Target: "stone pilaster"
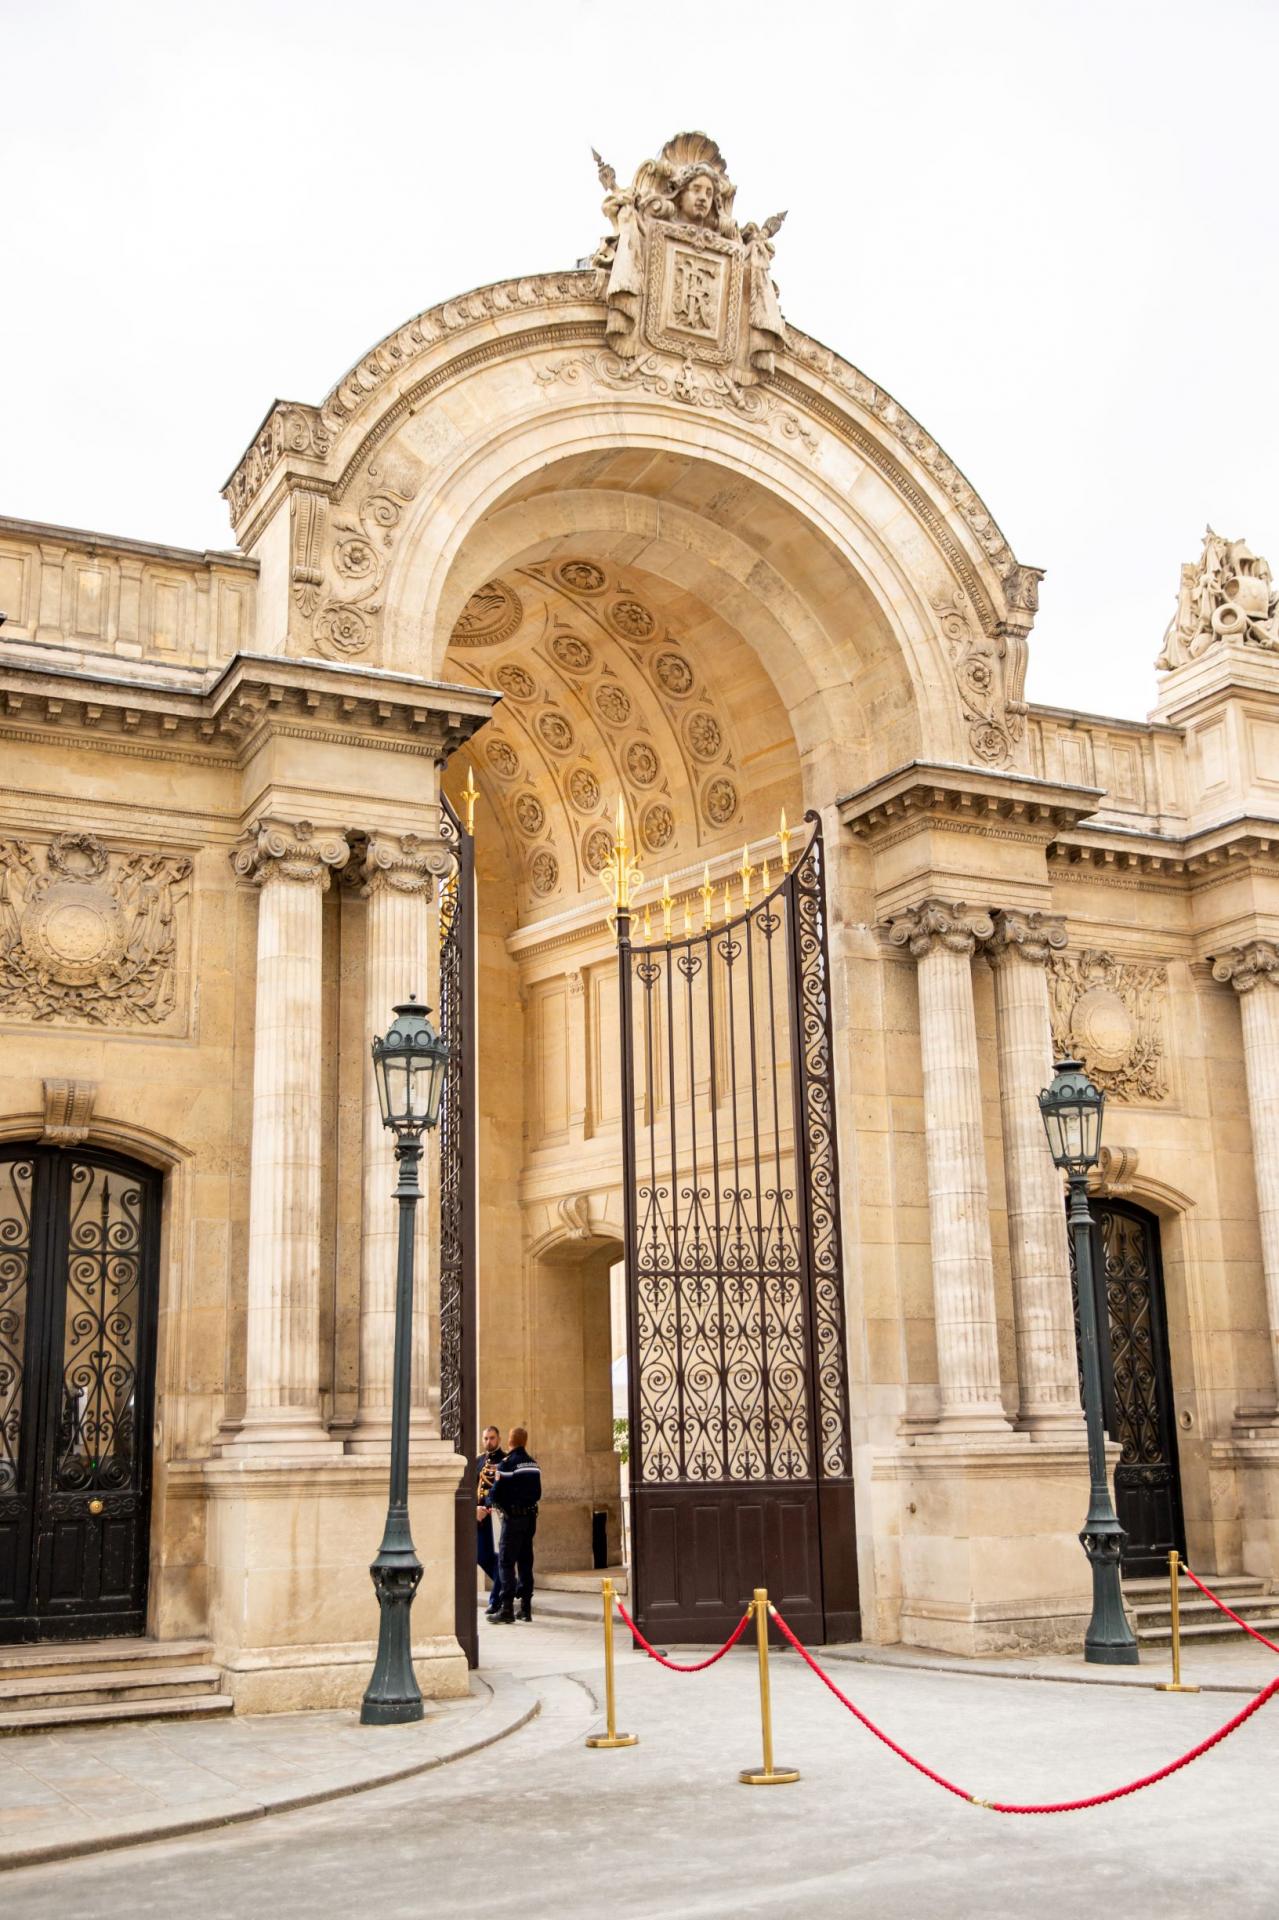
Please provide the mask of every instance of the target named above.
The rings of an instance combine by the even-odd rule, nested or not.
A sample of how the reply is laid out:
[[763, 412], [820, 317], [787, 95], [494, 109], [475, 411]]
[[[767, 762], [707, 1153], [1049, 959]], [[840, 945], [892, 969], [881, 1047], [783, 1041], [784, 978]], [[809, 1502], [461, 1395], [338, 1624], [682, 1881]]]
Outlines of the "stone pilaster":
[[242, 1428], [226, 1451], [325, 1455], [342, 1451], [321, 1426], [318, 1337], [319, 1233], [322, 1100], [321, 1069], [321, 904], [330, 869], [343, 866], [350, 852], [340, 834], [314, 829], [310, 822], [256, 821], [232, 858], [236, 873], [260, 888], [257, 944], [247, 1312], [246, 1406]]
[[1276, 1393], [1279, 1400], [1279, 944], [1260, 939], [1213, 957], [1213, 975], [1217, 980], [1230, 982], [1239, 997], [1261, 1242]]
[[1051, 1432], [1078, 1435], [1082, 1429], [1068, 1246], [1061, 1178], [1052, 1163], [1036, 1097], [1052, 1078], [1052, 1046], [1046, 974], [1048, 956], [1068, 943], [1063, 922], [1057, 916], [1009, 910], [998, 913], [986, 953], [994, 973], [998, 1059], [1019, 1388], [1018, 1427], [1033, 1434]]
[[990, 915], [963, 904], [931, 899], [892, 922], [892, 942], [907, 946], [917, 960], [934, 1306], [940, 1400], [939, 1433], [958, 1437], [1008, 1434], [1009, 1424], [1001, 1400], [995, 1297], [971, 964], [976, 945], [994, 933]]
[[[436, 880], [450, 869], [451, 857], [444, 845], [408, 835], [374, 835], [368, 842], [362, 875], [367, 911], [365, 955], [365, 1028], [369, 1037], [387, 1031], [394, 1006], [415, 994], [427, 998], [431, 904]], [[359, 1398], [351, 1452], [388, 1448], [390, 1439], [398, 1212], [392, 1197], [397, 1178], [393, 1135], [383, 1126], [370, 1057], [364, 1073], [362, 1229]], [[430, 1201], [427, 1176], [428, 1156], [420, 1166], [424, 1193], [417, 1207], [411, 1402], [419, 1429], [430, 1406]]]

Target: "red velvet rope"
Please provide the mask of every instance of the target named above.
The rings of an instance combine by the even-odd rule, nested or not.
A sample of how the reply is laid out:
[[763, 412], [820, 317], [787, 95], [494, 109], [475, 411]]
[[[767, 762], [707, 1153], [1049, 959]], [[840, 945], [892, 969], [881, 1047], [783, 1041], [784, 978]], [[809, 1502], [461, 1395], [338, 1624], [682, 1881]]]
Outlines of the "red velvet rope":
[[1223, 1741], [1279, 1692], [1279, 1677], [1272, 1681], [1229, 1721], [1183, 1755], [1163, 1767], [1125, 1785], [1084, 1799], [1046, 1804], [1021, 1804], [990, 1802], [967, 1792], [923, 1764], [878, 1728], [831, 1680], [773, 1607], [769, 1610], [781, 1633], [823, 1683], [869, 1732], [915, 1769], [955, 1796], [998, 1813], [1031, 1815], [1070, 1812], [1105, 1804], [1136, 1792], [1170, 1776]]
[[617, 1607], [623, 1621], [631, 1633], [635, 1642], [652, 1658], [662, 1666], [674, 1672], [688, 1674], [702, 1671], [719, 1661], [739, 1640], [751, 1616], [749, 1607], [728, 1639], [718, 1650], [706, 1659], [692, 1664], [681, 1664], [671, 1661], [653, 1647], [645, 1638], [629, 1615], [619, 1596], [615, 1596]]
[[1182, 1562], [1182, 1569], [1197, 1588], [1248, 1634], [1275, 1653], [1279, 1654], [1279, 1646], [1254, 1628], [1214, 1593]]

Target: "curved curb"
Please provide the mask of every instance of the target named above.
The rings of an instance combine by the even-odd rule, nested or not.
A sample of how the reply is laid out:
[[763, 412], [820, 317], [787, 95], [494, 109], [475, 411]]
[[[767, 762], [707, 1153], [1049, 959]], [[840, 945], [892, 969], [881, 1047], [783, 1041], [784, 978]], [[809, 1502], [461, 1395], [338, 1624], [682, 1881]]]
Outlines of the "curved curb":
[[531, 1688], [507, 1673], [491, 1673], [482, 1681], [491, 1699], [460, 1726], [449, 1743], [447, 1724], [442, 1730], [447, 1744], [409, 1762], [399, 1761], [373, 1772], [361, 1772], [294, 1791], [283, 1790], [250, 1798], [234, 1795], [210, 1803], [203, 1812], [149, 1812], [106, 1833], [64, 1832], [24, 1845], [0, 1845], [0, 1873], [36, 1865], [175, 1838], [249, 1822], [386, 1786], [433, 1770], [476, 1753], [517, 1732], [539, 1713], [539, 1702]]

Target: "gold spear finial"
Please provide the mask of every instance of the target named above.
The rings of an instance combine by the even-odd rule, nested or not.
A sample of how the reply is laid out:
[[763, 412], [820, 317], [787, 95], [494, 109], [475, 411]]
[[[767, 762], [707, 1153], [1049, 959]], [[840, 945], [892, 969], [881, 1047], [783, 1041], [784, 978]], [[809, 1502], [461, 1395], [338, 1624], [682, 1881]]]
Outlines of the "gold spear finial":
[[751, 904], [751, 883], [753, 871], [749, 858], [749, 846], [744, 844], [742, 852], [742, 862], [739, 872], [742, 883], [743, 901], [745, 909], [749, 911]]
[[761, 887], [762, 893], [765, 897], [770, 889], [770, 870], [767, 855], [762, 860], [761, 873]]
[[643, 940], [645, 945], [651, 944], [652, 932], [649, 906], [645, 905], [643, 913]]
[[783, 875], [789, 874], [790, 862], [789, 846], [791, 834], [787, 824], [785, 808], [781, 807], [778, 837], [781, 849], [781, 862]]
[[474, 812], [479, 793], [474, 783], [473, 769], [468, 762], [467, 769], [467, 782], [462, 792], [461, 797], [465, 810], [465, 823], [468, 836], [474, 836]]
[[631, 909], [636, 891], [643, 883], [643, 872], [632, 859], [627, 839], [624, 798], [619, 795], [613, 847], [598, 876], [611, 905], [610, 925], [614, 925], [617, 914]]
[[693, 933], [693, 927], [691, 905], [689, 897], [685, 895], [683, 899], [683, 908], [684, 936], [686, 940], [691, 938]]
[[712, 924], [714, 891], [709, 874], [709, 865], [707, 862], [704, 866], [704, 876], [701, 891], [703, 903], [703, 931], [709, 931]]
[[674, 905], [674, 900], [670, 892], [669, 876], [663, 876], [663, 892], [660, 900], [660, 904], [663, 915], [663, 937], [666, 942], [670, 941], [672, 933], [672, 913]]
[[723, 922], [726, 927], [729, 923], [732, 915], [732, 908], [730, 883], [726, 878], [723, 889]]

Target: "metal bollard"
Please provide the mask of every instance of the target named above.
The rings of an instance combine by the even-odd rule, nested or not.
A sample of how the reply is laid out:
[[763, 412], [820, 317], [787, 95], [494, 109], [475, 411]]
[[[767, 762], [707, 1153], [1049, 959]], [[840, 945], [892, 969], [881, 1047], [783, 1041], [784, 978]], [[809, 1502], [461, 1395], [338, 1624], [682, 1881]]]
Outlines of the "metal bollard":
[[1180, 1566], [1179, 1553], [1174, 1549], [1169, 1555], [1172, 1673], [1172, 1681], [1164, 1683], [1157, 1683], [1155, 1690], [1194, 1693], [1201, 1691], [1197, 1685], [1182, 1685], [1181, 1678], [1179, 1599], [1179, 1582]]
[[606, 1701], [606, 1732], [586, 1737], [585, 1744], [588, 1748], [609, 1749], [632, 1747], [638, 1743], [638, 1736], [626, 1733], [618, 1733], [616, 1729], [614, 1661], [614, 1607], [615, 1591], [611, 1579], [605, 1578], [602, 1583]]
[[799, 1770], [774, 1767], [768, 1644], [769, 1602], [766, 1588], [756, 1588], [750, 1607], [755, 1616], [758, 1652], [763, 1762], [761, 1769], [743, 1769], [738, 1776], [741, 1783], [758, 1785], [791, 1783], [800, 1780]]

